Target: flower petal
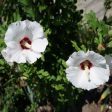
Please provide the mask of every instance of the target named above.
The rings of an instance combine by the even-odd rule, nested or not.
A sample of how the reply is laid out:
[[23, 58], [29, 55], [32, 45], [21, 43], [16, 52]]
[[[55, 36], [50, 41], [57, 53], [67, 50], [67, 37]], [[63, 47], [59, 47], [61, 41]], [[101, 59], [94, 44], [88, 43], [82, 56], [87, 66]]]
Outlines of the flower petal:
[[37, 39], [32, 42], [32, 50], [34, 50], [36, 52], [44, 52], [46, 48], [46, 47], [48, 44], [48, 42], [46, 38], [42, 38], [44, 39]]
[[90, 70], [90, 77], [91, 81], [97, 85], [101, 85], [108, 81], [110, 73], [108, 64], [106, 67], [108, 68], [106, 69], [99, 67], [92, 67]]
[[24, 20], [23, 22], [21, 21], [17, 21], [17, 22], [10, 24], [7, 31], [5, 35], [5, 40], [6, 42], [18, 39], [18, 35], [21, 35], [26, 26]]
[[26, 59], [30, 64], [34, 63], [37, 59], [41, 57], [41, 54], [39, 53], [34, 52], [30, 50], [24, 50], [23, 53], [25, 55]]
[[44, 36], [43, 27], [38, 23], [36, 21], [32, 22], [28, 20], [24, 21], [26, 22], [26, 24], [32, 33], [33, 37], [33, 40], [40, 38], [43, 38]]
[[93, 89], [97, 87], [96, 86], [94, 83], [90, 82], [89, 83], [89, 79], [88, 74], [87, 74], [82, 70], [78, 69], [80, 68], [74, 67], [70, 67], [66, 69], [67, 77], [67, 78], [75, 87], [80, 88], [87, 90]]
[[106, 68], [105, 64], [106, 66], [106, 61], [104, 57], [101, 55], [92, 51], [88, 51], [87, 53], [87, 57], [94, 66], [99, 66], [100, 68], [100, 66], [104, 68]]
[[22, 51], [17, 49], [15, 49], [7, 48], [3, 50], [2, 53], [3, 56], [5, 60], [9, 63], [17, 62], [18, 63], [26, 63], [26, 59], [25, 58], [22, 54]]
[[14, 63], [10, 60], [10, 56], [11, 55], [7, 54], [8, 53], [8, 49], [3, 49], [1, 52], [2, 55], [9, 65], [12, 66], [13, 64]]
[[26, 61], [25, 57], [22, 53], [22, 51], [15, 51], [14, 55], [13, 53], [11, 59], [13, 62], [20, 63], [26, 63]]
[[69, 58], [66, 63], [67, 63], [68, 66], [79, 66], [81, 62], [85, 60], [86, 55], [87, 54], [82, 51], [78, 51], [80, 52], [74, 52]]
[[8, 43], [7, 41], [7, 47], [12, 48], [20, 48], [20, 46], [17, 42], [13, 41], [9, 41]]

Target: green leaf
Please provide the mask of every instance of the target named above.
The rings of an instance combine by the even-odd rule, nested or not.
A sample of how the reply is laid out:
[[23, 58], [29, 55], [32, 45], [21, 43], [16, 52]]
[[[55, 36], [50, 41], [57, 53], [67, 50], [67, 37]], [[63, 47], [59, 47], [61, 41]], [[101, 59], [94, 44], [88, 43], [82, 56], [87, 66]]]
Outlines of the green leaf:
[[21, 17], [18, 10], [17, 11], [13, 13], [14, 22], [15, 21], [20, 21], [21, 19]]
[[30, 4], [30, 0], [19, 0], [19, 4], [20, 2], [21, 4], [26, 6]]
[[98, 37], [95, 37], [94, 41], [97, 45], [98, 44], [100, 43]]
[[92, 11], [91, 12], [85, 15], [85, 19], [87, 22], [89, 26], [90, 24], [90, 28], [91, 27], [95, 30], [97, 28], [98, 24], [98, 20], [95, 13]]
[[60, 85], [52, 85], [53, 88], [55, 88], [55, 90], [60, 91], [58, 90], [63, 90], [64, 89], [63, 85], [59, 84]]
[[109, 30], [108, 32], [109, 36], [112, 36], [112, 30]]
[[72, 42], [72, 46], [78, 51], [82, 50], [80, 49], [75, 41], [70, 41]]
[[56, 79], [56, 81], [58, 81], [62, 80], [62, 76], [60, 75], [58, 75]]
[[100, 98], [100, 101], [106, 98], [111, 92], [109, 88], [107, 88], [102, 94]]
[[111, 48], [112, 46], [112, 41], [110, 41], [107, 45], [107, 47]]
[[102, 34], [99, 32], [98, 32], [99, 44], [101, 44], [103, 40]]
[[8, 106], [5, 104], [3, 108], [2, 112], [8, 112]]
[[47, 6], [45, 5], [41, 5], [43, 6], [39, 6], [39, 10], [40, 12], [46, 10]]
[[4, 60], [2, 59], [0, 59], [0, 65], [4, 65]]
[[81, 45], [81, 49], [86, 52], [87, 50], [85, 45]]
[[25, 7], [23, 8], [27, 15], [29, 17], [33, 18], [34, 21], [35, 18], [35, 14], [33, 8], [29, 6], [30, 7]]

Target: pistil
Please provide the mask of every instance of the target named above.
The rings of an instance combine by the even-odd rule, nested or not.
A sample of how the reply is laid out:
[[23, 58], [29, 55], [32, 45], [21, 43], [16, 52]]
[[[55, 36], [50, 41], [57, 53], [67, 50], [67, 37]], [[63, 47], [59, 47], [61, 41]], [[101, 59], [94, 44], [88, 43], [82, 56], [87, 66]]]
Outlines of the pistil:
[[30, 49], [31, 47], [31, 43], [32, 43], [30, 39], [27, 37], [25, 37], [20, 41], [20, 45], [22, 49]]
[[88, 60], [86, 60], [81, 63], [80, 64], [81, 69], [84, 70], [88, 68], [89, 69], [94, 65]]
[[24, 46], [30, 49], [31, 47], [32, 46], [28, 43], [26, 42], [25, 41]]
[[93, 65], [89, 60], [86, 60], [81, 63], [80, 64], [81, 69], [84, 70], [85, 73], [88, 78], [89, 83], [90, 81], [90, 75], [89, 77], [90, 73], [90, 70]]
[[85, 70], [84, 70], [86, 75], [87, 75], [89, 83], [91, 81], [90, 78], [90, 71], [88, 66], [86, 65], [84, 65]]

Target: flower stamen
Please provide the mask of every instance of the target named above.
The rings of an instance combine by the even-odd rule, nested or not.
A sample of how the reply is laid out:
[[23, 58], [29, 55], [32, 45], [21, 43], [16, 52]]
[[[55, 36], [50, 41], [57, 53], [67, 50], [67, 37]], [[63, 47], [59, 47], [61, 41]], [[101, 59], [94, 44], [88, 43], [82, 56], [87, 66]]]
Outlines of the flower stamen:
[[89, 74], [90, 76], [90, 68], [94, 65], [88, 60], [86, 60], [81, 63], [80, 64], [81, 69], [84, 70], [85, 74], [87, 75], [89, 83], [91, 81], [90, 78]]
[[89, 60], [86, 60], [81, 63], [80, 64], [81, 69], [84, 70], [90, 69], [93, 65]]
[[27, 37], [25, 37], [20, 41], [20, 45], [22, 49], [30, 49], [31, 47], [31, 43], [32, 43], [30, 39]]
[[90, 78], [89, 74], [90, 76], [90, 71], [88, 66], [85, 65], [85, 70], [84, 71], [88, 78], [89, 83], [91, 81]]

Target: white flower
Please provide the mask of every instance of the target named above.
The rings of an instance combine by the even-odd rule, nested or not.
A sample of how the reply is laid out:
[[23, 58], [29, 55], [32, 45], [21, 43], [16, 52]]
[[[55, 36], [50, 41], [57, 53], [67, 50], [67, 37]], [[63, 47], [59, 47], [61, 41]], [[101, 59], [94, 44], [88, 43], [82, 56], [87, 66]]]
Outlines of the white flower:
[[67, 63], [68, 67], [66, 70], [67, 78], [75, 87], [84, 89], [88, 90], [96, 88], [101, 85], [108, 81], [110, 73], [109, 67], [106, 63], [106, 61], [104, 57], [99, 54], [92, 51], [89, 51], [85, 53], [86, 52], [80, 51], [78, 52], [74, 52], [69, 58], [66, 63]]
[[48, 44], [48, 42], [46, 38], [45, 37], [42, 26], [38, 23], [36, 21], [32, 22], [28, 20], [23, 20], [25, 21], [18, 21], [14, 23], [13, 23], [9, 26], [7, 31], [5, 35], [5, 42], [7, 46], [6, 48], [1, 51], [3, 52], [1, 52], [3, 56], [8, 63], [14, 63], [12, 62], [20, 63], [24, 63], [29, 62], [30, 64], [34, 63], [37, 59], [41, 57], [41, 53], [45, 51], [46, 47]]

